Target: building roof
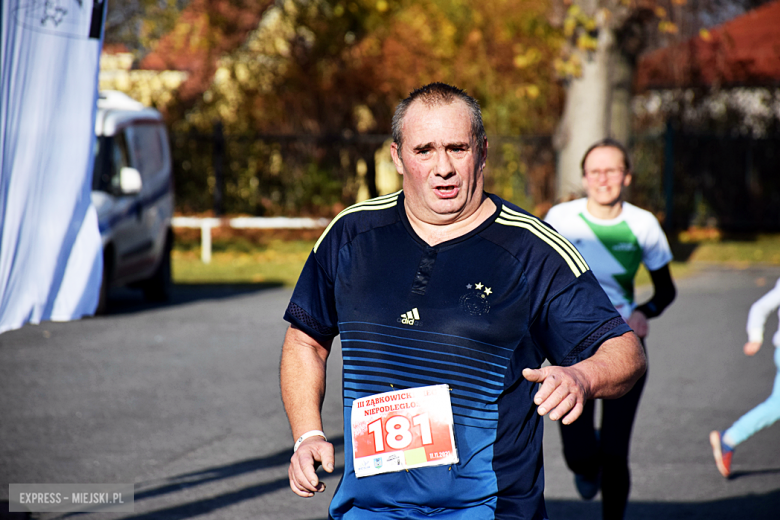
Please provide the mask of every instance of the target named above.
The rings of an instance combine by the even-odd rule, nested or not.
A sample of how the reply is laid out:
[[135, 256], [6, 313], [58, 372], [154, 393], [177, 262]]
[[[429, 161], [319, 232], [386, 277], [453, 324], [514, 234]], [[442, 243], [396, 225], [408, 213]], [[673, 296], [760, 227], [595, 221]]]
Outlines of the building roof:
[[708, 37], [698, 36], [687, 41], [646, 54], [640, 58], [635, 79], [635, 90], [640, 93], [647, 90], [690, 87], [727, 86], [757, 86], [780, 85], [780, 0], [762, 6], [708, 31]]

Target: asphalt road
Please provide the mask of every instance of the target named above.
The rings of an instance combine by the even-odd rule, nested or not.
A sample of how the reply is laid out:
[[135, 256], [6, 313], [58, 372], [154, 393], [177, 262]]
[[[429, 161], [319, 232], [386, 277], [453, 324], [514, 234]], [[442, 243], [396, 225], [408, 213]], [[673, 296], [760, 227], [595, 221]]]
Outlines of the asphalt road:
[[[335, 346], [329, 370], [329, 390], [324, 407], [325, 429], [338, 448], [336, 474], [325, 479], [329, 491], [312, 499], [299, 499], [287, 487], [287, 467], [293, 442], [281, 403], [278, 381], [280, 347], [286, 327], [281, 318], [291, 291], [277, 286], [178, 286], [172, 305], [146, 306], [134, 292], [124, 292], [113, 300], [114, 314], [68, 323], [46, 323], [0, 334], [0, 518], [25, 518], [7, 514], [8, 483], [135, 483], [135, 513], [69, 515], [83, 520], [115, 518], [139, 520], [218, 519], [323, 519], [343, 465], [341, 426], [339, 345]], [[777, 519], [780, 515], [780, 423], [760, 432], [736, 450], [731, 480], [723, 479], [715, 469], [707, 439], [710, 430], [724, 427], [768, 396], [775, 371], [769, 341], [754, 359], [741, 353], [747, 308], [780, 277], [778, 268], [712, 269], [678, 283], [678, 299], [662, 317], [652, 322], [648, 345], [650, 373], [635, 429], [632, 452], [633, 489], [628, 519]], [[579, 500], [561, 456], [557, 425], [547, 422], [545, 436], [546, 498], [551, 519], [600, 519], [599, 497], [590, 503]], [[32, 518], [67, 518], [59, 513], [37, 513]], [[778, 322], [775, 316], [768, 321], [772, 333]]]

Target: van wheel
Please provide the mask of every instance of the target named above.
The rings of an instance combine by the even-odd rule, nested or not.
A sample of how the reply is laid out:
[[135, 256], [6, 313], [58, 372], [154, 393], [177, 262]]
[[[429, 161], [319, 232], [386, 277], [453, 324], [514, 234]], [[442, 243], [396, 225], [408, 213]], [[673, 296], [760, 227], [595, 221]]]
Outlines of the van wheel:
[[144, 297], [147, 301], [154, 302], [162, 302], [169, 301], [171, 296], [173, 281], [172, 283], [171, 260], [172, 239], [171, 241], [170, 233], [165, 244], [163, 254], [159, 266], [153, 275], [142, 284]]
[[95, 315], [104, 315], [108, 313], [109, 305], [109, 297], [111, 277], [111, 268], [112, 268], [108, 251], [103, 251], [103, 265], [101, 283], [99, 294], [99, 298], [97, 307], [95, 311]]

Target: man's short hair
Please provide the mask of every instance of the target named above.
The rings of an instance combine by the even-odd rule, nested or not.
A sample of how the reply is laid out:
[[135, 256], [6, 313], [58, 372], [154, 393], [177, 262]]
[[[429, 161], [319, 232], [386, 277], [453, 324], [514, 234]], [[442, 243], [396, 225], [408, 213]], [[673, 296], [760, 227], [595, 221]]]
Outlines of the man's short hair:
[[632, 171], [631, 161], [626, 147], [619, 141], [613, 138], [604, 138], [591, 145], [583, 156], [581, 163], [581, 168], [583, 176], [586, 174], [585, 169], [585, 162], [589, 154], [596, 148], [609, 147], [616, 148], [622, 153], [625, 172], [628, 173]]
[[479, 103], [464, 91], [456, 87], [443, 83], [435, 82], [414, 90], [408, 97], [398, 104], [392, 120], [392, 133], [393, 139], [397, 146], [399, 157], [403, 142], [402, 127], [407, 110], [415, 100], [420, 100], [427, 108], [449, 104], [458, 99], [464, 102], [470, 111], [471, 131], [477, 142], [477, 149], [481, 157], [484, 157], [485, 149], [485, 132]]

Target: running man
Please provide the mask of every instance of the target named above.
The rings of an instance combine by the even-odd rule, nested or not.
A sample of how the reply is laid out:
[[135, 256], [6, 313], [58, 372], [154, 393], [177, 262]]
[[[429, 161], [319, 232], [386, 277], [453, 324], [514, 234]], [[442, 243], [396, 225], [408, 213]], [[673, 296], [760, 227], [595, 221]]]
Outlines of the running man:
[[321, 410], [327, 361], [334, 337], [340, 335], [343, 363], [345, 472], [328, 510], [333, 519], [393, 518], [449, 520], [547, 518], [543, 496], [542, 415], [568, 424], [578, 418], [588, 398], [623, 396], [644, 373], [646, 360], [639, 341], [611, 304], [585, 262], [570, 244], [534, 216], [483, 190], [488, 145], [477, 101], [449, 84], [434, 83], [416, 90], [397, 107], [393, 122], [392, 158], [403, 179], [403, 191], [354, 205], [337, 216], [316, 244], [299, 279], [284, 318], [291, 323], [282, 349], [281, 392], [296, 443], [288, 472], [292, 491], [304, 498], [325, 490], [315, 471], [320, 464], [328, 473], [334, 470], [334, 449], [322, 430]]

